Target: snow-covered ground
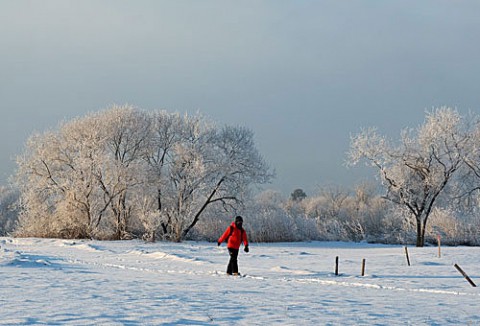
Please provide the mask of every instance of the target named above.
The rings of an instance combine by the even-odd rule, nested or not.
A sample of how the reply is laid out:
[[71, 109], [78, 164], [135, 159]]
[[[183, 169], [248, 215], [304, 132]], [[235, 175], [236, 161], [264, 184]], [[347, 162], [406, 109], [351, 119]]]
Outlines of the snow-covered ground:
[[[202, 242], [168, 243], [144, 243], [140, 241], [113, 242], [0, 238], [0, 324], [5, 325], [281, 325], [480, 325], [480, 288], [471, 286], [454, 267], [455, 262], [480, 286], [480, 248], [460, 247], [443, 247], [440, 258], [436, 247], [408, 248], [411, 266], [407, 265], [404, 247], [362, 244], [314, 242], [310, 243], [252, 244], [250, 253], [241, 252], [239, 256], [240, 271], [245, 277], [228, 277], [224, 272], [228, 257], [225, 246]], [[366, 259], [365, 276], [361, 276], [361, 259]], [[335, 259], [339, 256], [339, 276], [335, 275]]]

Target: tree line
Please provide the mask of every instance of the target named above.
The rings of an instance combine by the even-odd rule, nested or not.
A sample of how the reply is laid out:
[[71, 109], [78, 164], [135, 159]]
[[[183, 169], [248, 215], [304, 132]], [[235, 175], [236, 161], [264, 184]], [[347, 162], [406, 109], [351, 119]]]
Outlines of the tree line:
[[316, 194], [308, 195], [296, 188], [288, 199], [272, 189], [258, 193], [255, 187], [268, 184], [275, 174], [255, 147], [253, 133], [248, 128], [227, 126], [219, 127], [199, 115], [190, 116], [162, 111], [148, 112], [128, 106], [114, 106], [108, 109], [60, 124], [57, 129], [31, 136], [17, 162], [18, 166], [13, 190], [4, 188], [0, 192], [0, 227], [19, 236], [109, 239], [125, 239], [137, 237], [152, 241], [159, 239], [178, 241], [185, 239], [215, 240], [235, 215], [245, 215], [252, 241], [291, 241], [324, 240], [361, 241], [389, 243], [414, 243], [420, 247], [442, 235], [442, 243], [478, 245], [480, 170], [480, 122], [476, 115], [462, 116], [457, 110], [445, 107], [427, 111], [424, 123], [417, 127], [403, 130], [399, 141], [393, 141], [369, 127], [352, 136], [347, 161], [352, 167], [363, 161], [377, 171], [377, 179], [350, 189], [334, 186], [322, 187]]

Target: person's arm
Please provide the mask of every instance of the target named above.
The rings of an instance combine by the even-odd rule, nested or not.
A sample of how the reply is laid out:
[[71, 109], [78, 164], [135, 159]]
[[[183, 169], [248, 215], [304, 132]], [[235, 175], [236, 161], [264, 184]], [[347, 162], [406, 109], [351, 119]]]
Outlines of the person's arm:
[[223, 241], [224, 242], [227, 238], [230, 232], [230, 227], [227, 227], [227, 228], [220, 238], [218, 239], [217, 244], [219, 247]]
[[244, 246], [244, 251], [248, 253], [249, 251], [249, 245], [246, 231], [244, 231], [244, 240], [243, 238]]

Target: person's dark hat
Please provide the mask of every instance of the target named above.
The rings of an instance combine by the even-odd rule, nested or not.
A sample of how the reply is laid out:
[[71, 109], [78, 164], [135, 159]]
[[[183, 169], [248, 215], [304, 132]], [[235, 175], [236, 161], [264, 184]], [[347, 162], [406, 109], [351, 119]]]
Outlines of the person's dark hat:
[[236, 216], [235, 218], [235, 222], [243, 222], [243, 218], [240, 216]]

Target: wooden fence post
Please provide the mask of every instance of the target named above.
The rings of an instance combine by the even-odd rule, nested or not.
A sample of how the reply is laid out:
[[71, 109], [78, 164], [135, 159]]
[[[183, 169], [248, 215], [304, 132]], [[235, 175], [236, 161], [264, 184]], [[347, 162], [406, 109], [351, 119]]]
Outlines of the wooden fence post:
[[364, 276], [365, 274], [365, 267], [366, 259], [363, 259], [362, 262], [361, 276]]
[[454, 266], [464, 277], [473, 287], [476, 287], [476, 285], [464, 271], [456, 264], [454, 264]]
[[405, 246], [405, 252], [408, 265], [409, 267], [410, 265], [410, 261], [408, 251], [407, 246]]
[[438, 247], [438, 257], [441, 258], [441, 238], [440, 234], [437, 235]]
[[340, 257], [336, 256], [335, 267], [335, 275], [338, 276], [338, 272], [339, 258]]

